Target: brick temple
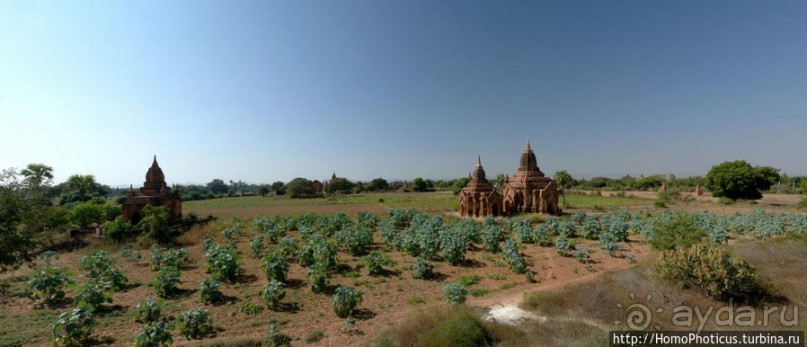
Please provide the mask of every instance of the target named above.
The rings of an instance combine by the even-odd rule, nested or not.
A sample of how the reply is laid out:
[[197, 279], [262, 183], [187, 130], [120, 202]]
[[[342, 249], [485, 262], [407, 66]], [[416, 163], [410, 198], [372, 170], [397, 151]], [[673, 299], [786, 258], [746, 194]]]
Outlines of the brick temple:
[[502, 195], [485, 178], [485, 174], [479, 157], [474, 173], [470, 177], [468, 185], [460, 191], [459, 200], [460, 215], [477, 217], [491, 215], [511, 215], [519, 213], [538, 213], [556, 215], [561, 214], [558, 203], [559, 193], [553, 180], [545, 175], [538, 167], [536, 157], [528, 141], [521, 155], [519, 167], [514, 175], [505, 179], [502, 189]]
[[125, 201], [122, 205], [122, 216], [124, 220], [133, 224], [137, 224], [143, 217], [142, 208], [149, 204], [156, 206], [166, 206], [169, 211], [169, 223], [181, 223], [182, 213], [181, 198], [178, 189], [172, 189], [167, 186], [163, 172], [158, 164], [155, 156], [152, 164], [146, 174], [146, 180], [141, 188], [136, 191], [131, 188]]

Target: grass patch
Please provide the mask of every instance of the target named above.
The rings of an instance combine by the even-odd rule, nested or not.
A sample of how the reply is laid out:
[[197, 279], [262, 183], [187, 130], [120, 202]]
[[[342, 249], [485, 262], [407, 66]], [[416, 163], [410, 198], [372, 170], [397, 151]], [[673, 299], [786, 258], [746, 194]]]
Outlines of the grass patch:
[[413, 306], [426, 303], [426, 300], [421, 296], [411, 296], [413, 297], [409, 297], [406, 301], [406, 303]]

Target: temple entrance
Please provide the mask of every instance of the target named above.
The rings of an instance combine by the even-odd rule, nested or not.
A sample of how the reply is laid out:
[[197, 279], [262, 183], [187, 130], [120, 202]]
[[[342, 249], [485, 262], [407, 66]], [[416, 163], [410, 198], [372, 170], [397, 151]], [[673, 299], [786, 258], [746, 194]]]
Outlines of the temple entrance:
[[140, 212], [135, 212], [131, 217], [131, 223], [132, 225], [136, 225], [141, 221], [143, 217]]
[[498, 206], [495, 202], [491, 207], [492, 207], [492, 213], [494, 217], [500, 216], [499, 215], [499, 211]]

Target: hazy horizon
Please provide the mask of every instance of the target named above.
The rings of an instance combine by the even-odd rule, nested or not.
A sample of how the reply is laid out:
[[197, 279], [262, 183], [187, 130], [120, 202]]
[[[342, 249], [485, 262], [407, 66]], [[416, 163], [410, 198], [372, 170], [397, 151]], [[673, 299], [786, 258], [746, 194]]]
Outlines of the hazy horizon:
[[400, 1], [380, 2], [350, 0], [337, 2], [211, 1], [54, 3], [43, 1], [5, 1], [0, 3], [0, 134], [0, 168], [23, 167], [32, 162], [53, 166], [57, 184], [73, 174], [94, 174], [98, 182], [116, 186], [140, 185], [155, 153], [169, 183], [203, 184], [215, 178], [253, 183], [288, 182], [291, 178], [328, 179], [332, 173], [355, 180], [432, 178], [448, 179], [466, 176], [481, 155], [488, 177], [515, 172], [526, 138], [530, 140], [542, 171], [549, 176], [562, 169], [577, 177], [671, 174], [681, 177], [705, 174], [712, 165], [741, 158], [755, 165], [776, 167], [789, 175], [807, 175], [804, 150], [807, 146], [807, 3], [800, 1], [759, 2], [751, 1], [588, 1], [562, 2]]

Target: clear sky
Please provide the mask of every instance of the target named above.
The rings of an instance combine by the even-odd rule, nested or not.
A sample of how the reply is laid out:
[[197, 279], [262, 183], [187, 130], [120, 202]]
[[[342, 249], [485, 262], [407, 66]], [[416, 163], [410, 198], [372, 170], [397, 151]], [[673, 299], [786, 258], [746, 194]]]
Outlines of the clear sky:
[[711, 165], [734, 158], [776, 167], [791, 175], [807, 175], [807, 2], [803, 1], [316, 1], [19, 1], [0, 1], [0, 168], [21, 167], [33, 162], [54, 166], [57, 183], [76, 173], [95, 174], [98, 181], [112, 185], [140, 185], [155, 153], [170, 183], [204, 183], [216, 178], [259, 182], [287, 181], [296, 176], [325, 180], [333, 172], [352, 179], [456, 178], [468, 174], [480, 153], [489, 176], [515, 172], [525, 141], [529, 137], [543, 171], [550, 175], [564, 168], [577, 177], [671, 173], [681, 176], [706, 173]]

